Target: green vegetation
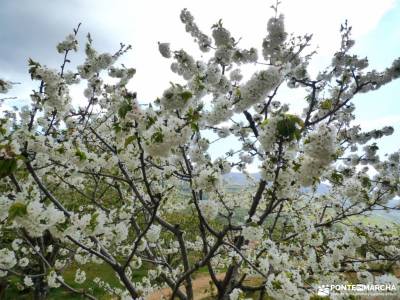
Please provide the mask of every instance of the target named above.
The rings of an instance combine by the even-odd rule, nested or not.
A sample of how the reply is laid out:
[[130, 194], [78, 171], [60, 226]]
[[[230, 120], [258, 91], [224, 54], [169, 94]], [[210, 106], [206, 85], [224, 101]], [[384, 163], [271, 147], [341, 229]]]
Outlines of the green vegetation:
[[[114, 287], [119, 287], [121, 286], [115, 273], [107, 264], [99, 264], [89, 263], [83, 266], [73, 265], [67, 268], [63, 274], [66, 283], [67, 283], [72, 287], [80, 291], [85, 291], [91, 294], [100, 300], [108, 300], [113, 298], [104, 292], [104, 290], [94, 284], [93, 280], [96, 276], [109, 283]], [[48, 298], [50, 300], [84, 299], [84, 297], [65, 289], [59, 288], [57, 289], [51, 289]], [[16, 300], [14, 299], [28, 300], [33, 299], [33, 294], [20, 291], [15, 286], [17, 285], [10, 285], [5, 294], [4, 300]], [[87, 280], [82, 284], [77, 284], [74, 282], [75, 272], [79, 268], [86, 272]], [[133, 275], [136, 281], [139, 281], [142, 277], [146, 275], [146, 266], [144, 266], [138, 270], [134, 270]], [[14, 277], [10, 279], [16, 283], [17, 283], [18, 279]]]

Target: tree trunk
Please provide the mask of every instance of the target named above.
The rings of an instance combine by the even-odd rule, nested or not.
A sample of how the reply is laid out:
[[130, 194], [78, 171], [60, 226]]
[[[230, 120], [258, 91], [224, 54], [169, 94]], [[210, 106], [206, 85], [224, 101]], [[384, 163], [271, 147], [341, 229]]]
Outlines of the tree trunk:
[[238, 273], [238, 265], [234, 266], [233, 265], [232, 273], [228, 279], [227, 282], [223, 282], [223, 288], [220, 290], [218, 290], [218, 300], [230, 300], [229, 295], [234, 288], [236, 283], [237, 283]]
[[0, 300], [4, 299], [5, 297], [6, 291], [8, 284], [9, 283], [5, 280], [1, 280], [0, 283]]
[[34, 290], [34, 300], [42, 300], [46, 299], [49, 291], [49, 288], [46, 281], [45, 282], [44, 277], [37, 277], [35, 280], [34, 284], [35, 289]]

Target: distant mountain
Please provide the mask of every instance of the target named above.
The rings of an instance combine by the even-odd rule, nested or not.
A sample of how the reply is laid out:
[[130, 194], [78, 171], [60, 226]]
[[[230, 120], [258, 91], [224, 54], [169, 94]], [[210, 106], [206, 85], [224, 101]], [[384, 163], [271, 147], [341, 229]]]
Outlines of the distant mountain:
[[[321, 195], [328, 193], [330, 189], [330, 186], [326, 184], [322, 183], [320, 183], [317, 187], [316, 194]], [[311, 188], [309, 187], [301, 188], [301, 191], [306, 192], [311, 192]]]
[[[224, 180], [227, 185], [233, 185], [244, 186], [250, 183], [250, 182], [247, 177], [242, 173], [236, 172], [232, 172], [227, 174], [223, 175]], [[317, 193], [320, 194], [326, 194], [329, 190], [329, 186], [325, 184], [321, 183], [317, 188]], [[259, 173], [251, 173], [250, 175], [253, 177], [256, 182], [260, 180], [261, 178], [261, 174]], [[305, 192], [310, 191], [310, 188], [302, 188]]]
[[[400, 210], [392, 210], [394, 209], [387, 211], [381, 210], [383, 211], [374, 211], [373, 214], [376, 215], [383, 217], [389, 221], [393, 221], [397, 223], [400, 223]], [[389, 207], [400, 207], [400, 198], [397, 197], [389, 201], [387, 205]]]
[[[223, 178], [225, 183], [231, 190], [235, 186], [239, 187], [243, 187], [250, 183], [247, 177], [242, 173], [236, 172], [232, 172], [224, 175]], [[385, 211], [375, 211], [370, 214], [381, 217], [389, 221], [393, 221], [400, 224], [400, 210], [395, 210]], [[322, 183], [318, 185], [316, 192], [318, 194], [324, 194], [328, 193], [330, 188], [327, 184]], [[388, 206], [391, 207], [400, 207], [400, 198], [396, 198], [389, 201]], [[261, 173], [252, 173], [251, 176], [258, 182], [261, 178]], [[311, 188], [302, 188], [302, 191], [306, 192], [311, 191]], [[235, 191], [235, 189], [232, 190]]]
[[[229, 185], [235, 185], [244, 186], [250, 183], [247, 177], [242, 173], [236, 172], [233, 172], [223, 175], [223, 178], [225, 182]], [[251, 176], [257, 181], [261, 179], [261, 174], [259, 173], [252, 173]]]

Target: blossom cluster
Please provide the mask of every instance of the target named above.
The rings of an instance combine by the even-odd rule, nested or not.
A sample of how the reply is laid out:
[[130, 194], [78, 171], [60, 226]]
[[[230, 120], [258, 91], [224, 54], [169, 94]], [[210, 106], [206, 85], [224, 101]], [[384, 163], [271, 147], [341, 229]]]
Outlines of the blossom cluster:
[[[285, 29], [283, 15], [277, 14], [268, 21], [267, 31], [259, 57], [257, 48], [242, 49], [233, 35], [220, 21], [212, 26], [210, 37], [201, 31], [186, 8], [180, 16], [186, 30], [197, 42], [204, 56], [197, 58], [183, 49], [174, 51], [166, 41], [158, 44], [160, 55], [171, 60], [171, 71], [182, 77], [181, 82], [169, 84], [155, 101], [148, 103], [132, 90], [129, 84], [137, 70], [116, 63], [131, 48], [123, 44], [114, 54], [97, 52], [89, 35], [84, 49], [85, 59], [75, 67], [69, 64], [68, 52], [78, 51], [77, 29], [56, 47], [65, 57], [60, 70], [53, 69], [33, 60], [29, 60], [29, 71], [39, 88], [31, 93], [31, 105], [0, 115], [0, 278], [29, 292], [43, 295], [56, 288], [91, 297], [85, 286], [93, 284], [113, 298], [140, 299], [168, 287], [175, 298], [193, 300], [193, 279], [200, 268], [207, 267], [219, 299], [246, 299], [248, 290], [242, 283], [251, 276], [257, 277], [255, 289], [277, 299], [312, 299], [319, 284], [347, 282], [350, 271], [361, 282], [377, 282], [399, 284], [399, 280], [388, 273], [379, 275], [368, 270], [398, 265], [400, 246], [398, 226], [394, 224], [369, 224], [368, 217], [376, 211], [399, 209], [390, 205], [400, 194], [400, 151], [380, 157], [380, 139], [393, 133], [391, 125], [364, 133], [357, 124], [353, 99], [357, 94], [376, 89], [400, 77], [399, 58], [383, 71], [369, 70], [367, 60], [350, 53], [353, 43], [347, 25], [342, 28], [342, 42], [329, 67], [313, 77], [306, 71], [313, 54], [304, 54], [311, 36], [290, 38]], [[306, 94], [302, 113], [296, 114], [286, 101], [278, 101], [276, 94], [286, 86], [301, 90]], [[103, 273], [92, 279], [88, 270], [102, 264], [113, 270], [118, 281], [107, 282]], [[72, 86], [83, 88], [79, 106], [72, 103]], [[247, 77], [242, 64], [264, 64]], [[13, 83], [0, 79], [0, 93], [7, 93]], [[260, 173], [250, 174], [247, 168], [259, 165]], [[246, 183], [234, 182], [237, 170]], [[64, 273], [73, 270], [72, 280]]]

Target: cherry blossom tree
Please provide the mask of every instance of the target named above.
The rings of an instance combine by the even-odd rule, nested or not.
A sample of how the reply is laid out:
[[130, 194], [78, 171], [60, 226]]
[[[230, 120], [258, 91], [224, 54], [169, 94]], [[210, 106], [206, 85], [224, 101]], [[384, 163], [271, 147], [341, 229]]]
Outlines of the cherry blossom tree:
[[[194, 299], [193, 276], [201, 270], [206, 270], [215, 288], [216, 299], [228, 300], [244, 299], [246, 292], [258, 290], [260, 299], [267, 295], [276, 299], [308, 299], [313, 297], [321, 284], [347, 283], [352, 273], [359, 282], [398, 285], [398, 279], [389, 272], [399, 263], [399, 232], [397, 226], [385, 227], [362, 222], [357, 216], [367, 215], [373, 211], [394, 209], [387, 202], [399, 195], [400, 152], [393, 153], [381, 160], [377, 153], [380, 138], [394, 133], [390, 126], [363, 133], [355, 120], [353, 97], [378, 89], [400, 76], [400, 58], [382, 71], [368, 69], [368, 60], [352, 53], [351, 27], [345, 24], [340, 28], [341, 42], [329, 66], [312, 76], [307, 70], [315, 52], [310, 49], [311, 35], [295, 36], [285, 32], [283, 17], [274, 6], [275, 14], [269, 21], [262, 48], [243, 49], [221, 21], [211, 27], [211, 36], [201, 32], [189, 10], [183, 9], [179, 18], [204, 54], [200, 61], [184, 50], [172, 50], [169, 43], [159, 43], [160, 55], [172, 61], [171, 70], [182, 77], [184, 84], [173, 83], [153, 102], [146, 104], [126, 86], [137, 70], [118, 64], [118, 59], [131, 49], [123, 43], [115, 53], [99, 53], [89, 35], [84, 46], [85, 60], [74, 69], [69, 69], [69, 53], [78, 50], [78, 26], [56, 49], [63, 57], [61, 69], [53, 69], [29, 59], [29, 73], [39, 86], [30, 96], [31, 104], [15, 110], [3, 111], [0, 121], [0, 228], [0, 275], [4, 287], [15, 283], [22, 289], [33, 291], [36, 299], [44, 299], [52, 288], [66, 289], [95, 300], [90, 290], [73, 287], [86, 281], [121, 299], [142, 299], [156, 290], [167, 287], [171, 290], [170, 299]], [[287, 104], [277, 101], [277, 95], [284, 89], [294, 89], [305, 95], [303, 112], [292, 112]], [[100, 273], [96, 278], [87, 278], [84, 267], [90, 263], [108, 265], [120, 282], [119, 287], [105, 281]], [[234, 168], [248, 178], [248, 184], [238, 191], [228, 190], [225, 178]], [[215, 143], [227, 143], [233, 138], [242, 146], [215, 159], [209, 149]], [[85, 101], [73, 106], [70, 88], [82, 87]], [[66, 281], [62, 274], [72, 265], [77, 265], [75, 283]], [[7, 93], [13, 86], [12, 82], [0, 79], [0, 93]], [[259, 164], [260, 178], [246, 172], [247, 166]], [[246, 77], [241, 71], [244, 65], [254, 68], [252, 75]], [[146, 274], [139, 280], [134, 280], [135, 273], [144, 269]], [[247, 285], [247, 278], [258, 277], [256, 285]], [[328, 187], [325, 193], [316, 192], [321, 183]], [[7, 282], [12, 276], [20, 281]]]

